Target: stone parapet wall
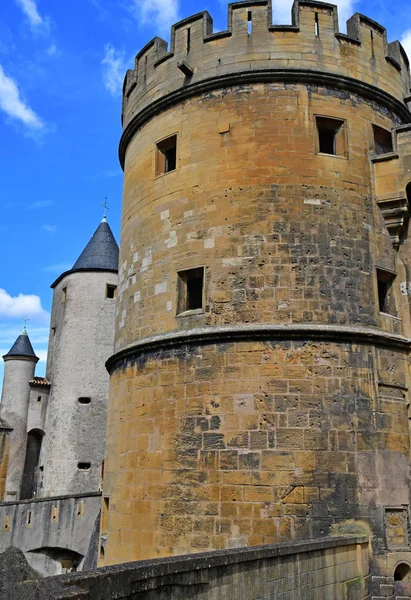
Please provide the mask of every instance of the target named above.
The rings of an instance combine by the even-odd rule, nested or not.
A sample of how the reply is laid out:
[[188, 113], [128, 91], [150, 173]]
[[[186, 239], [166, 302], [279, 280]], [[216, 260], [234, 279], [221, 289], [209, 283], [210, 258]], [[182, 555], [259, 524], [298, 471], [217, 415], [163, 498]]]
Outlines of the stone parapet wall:
[[362, 600], [368, 598], [369, 549], [367, 537], [343, 538], [339, 537], [300, 543], [235, 550], [125, 564], [101, 569], [83, 574], [49, 578], [39, 582], [28, 582], [14, 586], [8, 591], [8, 600], [35, 600], [42, 598], [81, 600], [204, 600], [284, 600], [328, 600], [346, 598], [353, 600]]

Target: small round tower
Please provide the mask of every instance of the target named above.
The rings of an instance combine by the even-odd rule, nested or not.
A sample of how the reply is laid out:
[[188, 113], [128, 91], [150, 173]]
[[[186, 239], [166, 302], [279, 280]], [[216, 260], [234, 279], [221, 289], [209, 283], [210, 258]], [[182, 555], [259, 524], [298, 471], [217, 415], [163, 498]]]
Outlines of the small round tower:
[[9, 457], [5, 495], [4, 500], [12, 501], [19, 500], [24, 469], [27, 439], [27, 423], [30, 392], [29, 381], [33, 379], [36, 364], [39, 359], [35, 354], [25, 327], [7, 354], [3, 356], [4, 362], [4, 376], [0, 410], [0, 417], [13, 429], [10, 436]]
[[44, 470], [43, 485], [40, 496], [47, 496], [98, 491], [101, 481], [101, 470], [104, 454], [108, 383], [108, 376], [104, 365], [113, 348], [118, 259], [118, 246], [107, 222], [104, 218], [71, 270], [64, 273], [52, 284], [53, 298], [47, 369], [47, 378], [52, 383], [48, 407], [42, 464]]

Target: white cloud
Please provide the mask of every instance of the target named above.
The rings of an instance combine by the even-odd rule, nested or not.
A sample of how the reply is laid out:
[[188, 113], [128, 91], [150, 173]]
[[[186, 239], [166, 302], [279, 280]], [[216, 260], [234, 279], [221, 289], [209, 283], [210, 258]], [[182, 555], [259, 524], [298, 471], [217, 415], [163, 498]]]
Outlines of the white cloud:
[[34, 0], [16, 0], [17, 5], [18, 4], [28, 20], [32, 29], [37, 30], [43, 27], [48, 27], [47, 21], [41, 17], [38, 11], [36, 3]]
[[400, 40], [411, 62], [411, 29], [408, 29], [408, 30], [404, 32]]
[[39, 200], [41, 201], [36, 201], [29, 204], [28, 203], [28, 208], [33, 209], [38, 209], [47, 207], [53, 204], [54, 203], [50, 200]]
[[[291, 23], [291, 8], [294, 0], [273, 0], [273, 22], [276, 24], [286, 24]], [[336, 4], [338, 7], [339, 21], [341, 30], [345, 30], [345, 22], [355, 13], [355, 6], [359, 0], [333, 0], [332, 4]]]
[[48, 312], [43, 309], [41, 305], [41, 300], [39, 296], [35, 295], [30, 295], [20, 294], [17, 296], [13, 297], [9, 294], [4, 289], [0, 288], [0, 317], [19, 318], [30, 317], [38, 319], [42, 321], [48, 320], [49, 316]]
[[43, 224], [42, 227], [43, 229], [51, 233], [55, 233], [56, 229], [57, 229], [56, 225], [52, 225], [45, 223], [47, 224]]
[[126, 70], [127, 69], [123, 51], [116, 50], [110, 43], [105, 46], [105, 55], [102, 61], [103, 73], [103, 81], [106, 88], [114, 95], [115, 95], [121, 92], [123, 82]]
[[44, 124], [40, 117], [32, 110], [20, 96], [20, 92], [16, 83], [14, 80], [6, 75], [1, 65], [0, 66], [0, 108], [9, 116], [22, 122], [28, 127], [33, 130], [39, 130], [43, 128]]
[[130, 8], [135, 16], [142, 25], [149, 24], [155, 27], [155, 29], [165, 36], [169, 35], [171, 25], [175, 23], [179, 20], [179, 16], [180, 0], [131, 0]]

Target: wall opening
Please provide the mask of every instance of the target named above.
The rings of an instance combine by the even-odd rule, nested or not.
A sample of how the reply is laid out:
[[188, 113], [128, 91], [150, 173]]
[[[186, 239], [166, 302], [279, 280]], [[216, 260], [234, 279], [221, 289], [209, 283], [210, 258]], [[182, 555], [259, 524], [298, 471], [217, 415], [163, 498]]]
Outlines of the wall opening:
[[91, 403], [91, 398], [89, 397], [79, 397], [78, 400], [79, 403], [83, 405], [87, 405]]
[[83, 471], [89, 471], [91, 468], [91, 463], [89, 462], [79, 462], [77, 465], [78, 470]]
[[372, 30], [370, 30], [370, 36], [371, 48], [371, 52], [372, 58], [375, 58], [374, 43], [374, 35]]
[[395, 307], [393, 291], [393, 283], [395, 279], [396, 275], [391, 272], [377, 269], [378, 297], [379, 308], [380, 312], [391, 314], [395, 314]]
[[66, 302], [67, 296], [67, 287], [65, 287], [62, 289], [61, 296], [61, 300], [63, 303]]
[[252, 19], [252, 11], [248, 11], [248, 35], [251, 35], [252, 33], [253, 26]]
[[21, 500], [34, 498], [37, 493], [39, 469], [39, 461], [43, 436], [43, 432], [37, 429], [28, 432], [27, 441], [25, 463], [20, 498]]
[[317, 11], [315, 14], [315, 37], [319, 37], [319, 17]]
[[399, 564], [398, 564], [394, 572], [394, 581], [402, 581], [408, 577], [411, 571], [411, 566], [406, 563], [401, 563]]
[[318, 153], [340, 156], [346, 156], [347, 154], [345, 126], [345, 121], [327, 117], [316, 117], [317, 135], [318, 142], [317, 145], [317, 149]]
[[191, 48], [191, 28], [187, 28], [186, 48], [186, 52], [187, 54], [190, 52]]
[[178, 272], [178, 300], [177, 305], [179, 314], [190, 310], [203, 309], [204, 274], [204, 267], [198, 267], [200, 268], [191, 269]]
[[392, 135], [391, 131], [387, 130], [373, 124], [374, 148], [375, 154], [381, 154], [393, 152], [393, 146]]
[[177, 165], [177, 135], [173, 135], [156, 143], [156, 176], [168, 173], [175, 170]]
[[29, 526], [32, 524], [32, 512], [30, 509], [27, 513], [26, 520], [26, 525]]
[[114, 299], [116, 298], [117, 286], [115, 285], [107, 284], [106, 287], [106, 298], [110, 299]]
[[39, 396], [37, 398], [37, 402], [41, 402], [42, 398], [43, 397]]

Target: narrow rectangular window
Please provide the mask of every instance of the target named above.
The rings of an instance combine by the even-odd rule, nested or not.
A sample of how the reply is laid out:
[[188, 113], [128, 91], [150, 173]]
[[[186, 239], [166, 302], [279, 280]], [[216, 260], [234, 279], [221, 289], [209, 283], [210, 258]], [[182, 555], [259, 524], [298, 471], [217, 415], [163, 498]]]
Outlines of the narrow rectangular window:
[[106, 298], [111, 299], [115, 299], [116, 297], [117, 286], [108, 284], [106, 286]]
[[177, 165], [177, 135], [174, 135], [161, 141], [156, 143], [156, 176], [168, 173], [175, 170]]
[[370, 30], [371, 46], [371, 50], [372, 58], [375, 58], [374, 45], [374, 38], [373, 31]]
[[318, 153], [346, 157], [347, 155], [347, 150], [345, 126], [345, 121], [327, 117], [321, 117], [317, 116], [316, 121], [318, 141]]
[[374, 125], [373, 126], [374, 146], [374, 150], [376, 154], [381, 154], [393, 152], [393, 146], [392, 135], [391, 131], [386, 130], [378, 126]]
[[248, 11], [248, 35], [251, 35], [252, 33], [253, 24], [252, 21], [252, 12], [250, 11]]
[[191, 49], [191, 30], [189, 27], [187, 30], [187, 40], [186, 51], [187, 55], [190, 51]]
[[315, 36], [318, 37], [319, 37], [319, 17], [317, 11], [315, 14]]
[[378, 299], [379, 307], [379, 311], [382, 312], [394, 315], [396, 311], [395, 306], [393, 291], [393, 283], [395, 279], [396, 275], [394, 273], [377, 268]]
[[67, 296], [67, 287], [64, 287], [62, 290], [61, 299], [62, 303], [66, 302]]
[[178, 308], [178, 314], [191, 310], [202, 309], [203, 305], [204, 275], [204, 270], [203, 266], [198, 268], [178, 272], [178, 300], [177, 304]]

